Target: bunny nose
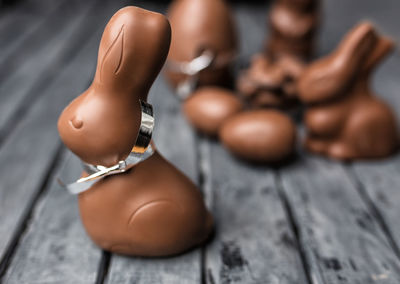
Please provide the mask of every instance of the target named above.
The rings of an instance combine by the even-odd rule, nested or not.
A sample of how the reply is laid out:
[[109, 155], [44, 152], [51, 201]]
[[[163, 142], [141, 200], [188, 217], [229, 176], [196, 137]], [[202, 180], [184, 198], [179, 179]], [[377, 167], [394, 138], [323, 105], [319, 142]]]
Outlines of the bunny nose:
[[83, 121], [81, 119], [77, 118], [75, 116], [70, 120], [70, 124], [71, 124], [73, 128], [78, 129], [82, 128], [83, 124]]

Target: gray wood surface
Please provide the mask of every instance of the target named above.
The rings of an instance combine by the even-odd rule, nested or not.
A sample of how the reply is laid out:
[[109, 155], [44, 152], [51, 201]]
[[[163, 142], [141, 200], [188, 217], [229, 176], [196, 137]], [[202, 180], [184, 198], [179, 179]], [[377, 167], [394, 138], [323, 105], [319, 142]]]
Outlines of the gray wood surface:
[[249, 63], [251, 56], [262, 51], [263, 49], [265, 39], [268, 32], [267, 27], [267, 14], [268, 8], [266, 4], [250, 5], [247, 3], [241, 3], [239, 2], [232, 7], [234, 14], [238, 35], [239, 53], [238, 62], [237, 62], [240, 68], [245, 68]]
[[[48, 86], [48, 82], [58, 75], [60, 71], [85, 43], [84, 37], [79, 35], [83, 33], [86, 38], [94, 26], [98, 25], [94, 11], [94, 7], [95, 1], [84, 1], [82, 5], [76, 5], [76, 7], [67, 9], [54, 21], [48, 24], [52, 27], [50, 30], [43, 29], [40, 33], [42, 37], [47, 43], [44, 47], [39, 41], [40, 46], [36, 47], [28, 44], [30, 50], [25, 50], [24, 53], [16, 55], [24, 64], [16, 63], [15, 72], [7, 73], [1, 76], [2, 80], [0, 87], [1, 104], [0, 105], [0, 137], [4, 138], [7, 134], [7, 132], [12, 130], [21, 117], [21, 113], [28, 109], [33, 101], [42, 94], [43, 90]], [[95, 9], [96, 12], [100, 12], [100, 9]]]
[[[33, 212], [28, 228], [16, 251], [5, 279], [10, 283], [31, 283], [35, 281], [39, 283], [47, 282], [58, 283], [93, 283], [97, 276], [98, 264], [100, 260], [101, 251], [93, 245], [84, 232], [80, 222], [75, 197], [69, 195], [65, 190], [61, 190], [54, 180], [59, 172], [54, 173], [49, 177], [53, 180], [49, 189], [49, 193], [40, 197], [40, 201]], [[33, 161], [38, 161], [42, 164], [39, 170], [59, 163], [59, 161], [52, 161], [53, 155], [45, 153], [52, 149], [59, 149], [60, 143], [56, 127], [56, 123], [58, 116], [67, 103], [83, 91], [92, 77], [97, 57], [97, 51], [101, 33], [106, 22], [113, 13], [121, 6], [120, 2], [110, 1], [107, 8], [100, 11], [96, 9], [92, 10], [91, 19], [98, 25], [90, 25], [91, 29], [87, 29], [88, 41], [81, 44], [78, 55], [65, 67], [57, 79], [46, 90], [42, 97], [37, 100], [19, 127], [25, 130], [21, 132], [17, 131], [11, 135], [11, 139], [22, 140], [28, 136], [31, 140], [30, 155], [24, 158]], [[80, 163], [75, 158], [62, 171], [71, 177], [80, 175]], [[16, 209], [26, 207], [24, 198], [19, 200], [8, 200]], [[20, 166], [20, 171], [29, 171], [31, 165]], [[37, 196], [37, 190], [29, 186], [31, 195]], [[41, 136], [43, 140], [32, 137], [31, 132]], [[11, 143], [8, 150], [13, 151], [12, 147], [17, 144]], [[20, 177], [19, 182], [24, 182]], [[44, 194], [48, 191], [45, 187]], [[44, 175], [39, 174], [36, 178]]]
[[400, 204], [400, 196], [399, 192], [400, 188], [400, 156], [399, 154], [391, 158], [373, 162], [361, 162], [353, 164], [350, 174], [356, 181], [360, 193], [373, 210], [375, 210], [375, 214], [379, 221], [391, 240], [396, 251], [400, 257], [400, 226], [399, 222], [400, 210], [398, 204]]
[[[94, 68], [95, 50], [99, 38], [99, 34], [91, 41], [92, 45], [83, 49], [82, 55], [71, 62], [60, 75], [57, 80], [52, 83], [43, 95], [34, 103], [23, 121], [5, 141], [0, 152], [0, 163], [10, 165], [0, 173], [0, 179], [2, 180], [0, 193], [2, 206], [0, 206], [1, 215], [5, 219], [0, 223], [1, 239], [0, 252], [3, 254], [15, 231], [26, 218], [26, 210], [32, 201], [42, 189], [47, 174], [55, 163], [56, 154], [59, 150], [61, 145], [59, 140], [55, 122], [63, 107], [77, 94], [82, 91], [87, 84]], [[76, 72], [80, 70], [85, 73]]]
[[280, 171], [284, 195], [292, 211], [297, 228], [302, 249], [306, 256], [309, 272], [314, 283], [374, 283], [378, 280], [382, 283], [400, 283], [400, 263], [380, 225], [358, 193], [353, 181], [348, 177], [343, 166], [337, 163], [319, 158], [302, 155], [296, 163]]
[[4, 278], [4, 283], [83, 283], [95, 283], [101, 252], [91, 241], [84, 231], [80, 221], [76, 197], [69, 194], [62, 188], [58, 184], [54, 178], [63, 173], [63, 179], [72, 180], [81, 174], [81, 165], [79, 160], [72, 158], [72, 154], [68, 153], [62, 161], [52, 177], [52, 181], [49, 185], [49, 191], [39, 201], [31, 218], [29, 227], [21, 241]]
[[297, 242], [280, 199], [275, 182], [273, 169], [262, 167], [253, 167], [235, 159], [217, 143], [207, 142], [202, 155], [205, 163], [206, 181], [210, 202], [217, 224], [217, 229], [215, 238], [206, 250], [205, 264], [207, 283], [306, 283], [306, 277], [300, 257]]
[[[90, 241], [80, 222], [76, 199], [58, 186], [54, 179], [60, 175], [72, 178], [80, 173], [79, 161], [62, 147], [56, 129], [57, 117], [66, 104], [86, 87], [93, 75], [100, 35], [106, 21], [123, 1], [80, 1], [26, 0], [0, 11], [0, 195], [0, 282], [11, 283], [296, 283], [400, 283], [400, 236], [399, 215], [400, 154], [380, 161], [343, 164], [302, 153], [296, 161], [279, 169], [252, 166], [234, 158], [216, 142], [196, 135], [187, 123], [180, 110], [180, 105], [162, 78], [158, 78], [150, 93], [150, 101], [155, 107], [156, 120], [155, 141], [159, 151], [200, 186], [217, 221], [217, 230], [213, 240], [205, 246], [173, 258], [147, 259], [105, 254]], [[346, 31], [363, 18], [372, 19], [382, 32], [400, 40], [398, 11], [400, 6], [399, 0], [324, 0], [323, 7], [325, 16], [319, 39], [319, 55], [331, 52]], [[252, 4], [243, 2], [233, 4], [240, 37], [239, 67], [247, 65], [251, 55], [261, 50], [265, 39], [267, 3]], [[377, 93], [395, 109], [399, 111], [398, 83], [400, 55], [397, 51], [378, 71], [373, 83]], [[139, 0], [132, 4], [165, 13], [165, 4]]]
[[37, 17], [44, 17], [50, 13], [53, 5], [57, 5], [56, 1], [48, 0], [26, 0], [16, 5], [5, 7], [1, 7], [0, 12], [0, 47], [2, 48], [13, 41], [17, 38], [22, 35], [27, 27], [27, 25], [33, 21], [37, 21]]
[[[66, 0], [54, 1], [44, 0], [42, 4], [38, 3], [41, 2], [37, 0], [31, 5], [36, 5], [39, 7], [32, 9], [39, 12], [31, 17], [25, 17], [19, 22], [14, 22], [13, 17], [11, 22], [5, 23], [9, 29], [6, 29], [7, 33], [3, 33], [4, 35], [0, 44], [1, 50], [0, 63], [2, 67], [0, 74], [4, 74], [4, 72], [12, 69], [14, 65], [13, 62], [21, 60], [21, 56], [24, 56], [24, 50], [29, 50], [30, 46], [35, 46], [35, 44], [43, 44], [46, 40], [46, 38], [41, 38], [41, 31], [49, 29], [50, 23], [52, 23], [67, 6], [69, 2], [74, 3], [79, 2], [75, 0], [71, 1]], [[10, 33], [15, 25], [21, 25], [19, 33]], [[7, 67], [6, 70], [2, 68]]]

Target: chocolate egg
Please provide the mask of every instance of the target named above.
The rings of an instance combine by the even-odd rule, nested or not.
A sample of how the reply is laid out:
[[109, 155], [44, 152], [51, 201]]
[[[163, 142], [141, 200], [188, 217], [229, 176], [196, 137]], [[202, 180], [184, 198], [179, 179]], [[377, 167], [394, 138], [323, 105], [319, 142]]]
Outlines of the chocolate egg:
[[244, 159], [255, 162], [279, 162], [290, 156], [294, 149], [296, 138], [296, 129], [294, 124], [288, 116], [276, 110], [253, 110], [240, 113], [228, 119], [221, 127], [219, 135], [224, 145], [234, 154]]
[[243, 106], [240, 100], [236, 97], [234, 93], [226, 89], [215, 87], [202, 87], [193, 93], [183, 104], [183, 110], [188, 120], [196, 129], [205, 134], [212, 136], [217, 136], [219, 128], [225, 120], [241, 110]]

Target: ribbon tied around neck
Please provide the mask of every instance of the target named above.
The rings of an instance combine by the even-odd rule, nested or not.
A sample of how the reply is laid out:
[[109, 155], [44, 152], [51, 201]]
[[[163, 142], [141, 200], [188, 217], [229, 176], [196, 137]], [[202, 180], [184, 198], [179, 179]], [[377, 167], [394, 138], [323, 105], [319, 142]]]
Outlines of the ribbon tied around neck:
[[106, 167], [101, 165], [93, 165], [83, 162], [82, 162], [84, 171], [89, 175], [81, 178], [74, 182], [66, 184], [59, 179], [58, 180], [59, 184], [68, 190], [72, 194], [79, 194], [89, 189], [94, 183], [107, 176], [124, 173], [125, 172], [134, 166], [152, 156], [155, 150], [151, 142], [151, 139], [154, 127], [154, 122], [153, 109], [152, 105], [140, 100], [141, 108], [141, 122], [138, 135], [134, 146], [131, 152], [126, 159], [118, 162], [117, 164], [110, 167]]

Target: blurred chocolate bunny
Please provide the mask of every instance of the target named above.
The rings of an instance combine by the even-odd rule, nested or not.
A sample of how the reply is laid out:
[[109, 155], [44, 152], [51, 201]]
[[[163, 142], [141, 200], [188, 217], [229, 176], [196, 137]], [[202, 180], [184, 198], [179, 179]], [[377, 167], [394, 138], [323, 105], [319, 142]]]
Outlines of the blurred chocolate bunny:
[[231, 11], [225, 0], [174, 0], [171, 5], [168, 12], [168, 17], [171, 23], [172, 31], [172, 37], [171, 46], [167, 61], [167, 68], [165, 73], [171, 85], [175, 88], [180, 96], [184, 98], [192, 92], [199, 85], [203, 86], [208, 85], [229, 86], [232, 82], [231, 65], [236, 56], [237, 50], [237, 41], [235, 25]]
[[369, 22], [363, 22], [352, 29], [344, 38], [336, 50], [329, 55], [309, 65], [301, 75], [298, 82], [298, 89], [301, 100], [309, 106], [305, 114], [305, 124], [307, 129], [306, 148], [313, 152], [322, 154], [333, 158], [347, 160], [385, 157], [393, 153], [398, 147], [398, 137], [396, 119], [390, 108], [376, 97], [370, 87], [370, 80], [371, 74], [375, 68], [387, 55], [393, 48], [392, 41], [378, 34], [374, 27]]
[[271, 57], [274, 58], [284, 55], [288, 55], [297, 57], [301, 59], [309, 59], [314, 50], [315, 36], [319, 23], [319, 0], [275, 0], [269, 13], [270, 36], [266, 43], [266, 54]]

